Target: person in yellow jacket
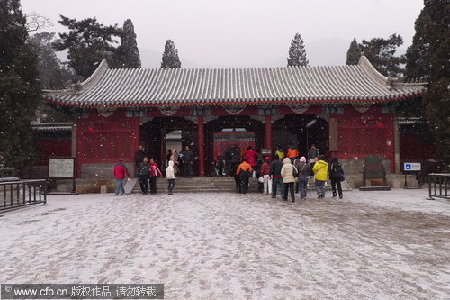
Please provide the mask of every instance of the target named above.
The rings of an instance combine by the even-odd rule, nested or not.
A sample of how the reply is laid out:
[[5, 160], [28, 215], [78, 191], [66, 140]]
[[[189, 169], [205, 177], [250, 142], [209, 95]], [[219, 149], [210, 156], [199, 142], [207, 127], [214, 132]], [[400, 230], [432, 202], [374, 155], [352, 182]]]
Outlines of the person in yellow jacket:
[[283, 160], [285, 156], [284, 150], [282, 146], [281, 148], [280, 144], [277, 148], [277, 149], [274, 154], [277, 155], [278, 155], [279, 159]]
[[314, 173], [315, 183], [318, 195], [319, 200], [320, 199], [325, 197], [325, 184], [328, 179], [328, 163], [324, 160], [327, 158], [323, 155], [321, 155], [318, 160], [314, 165], [313, 169], [312, 169]]

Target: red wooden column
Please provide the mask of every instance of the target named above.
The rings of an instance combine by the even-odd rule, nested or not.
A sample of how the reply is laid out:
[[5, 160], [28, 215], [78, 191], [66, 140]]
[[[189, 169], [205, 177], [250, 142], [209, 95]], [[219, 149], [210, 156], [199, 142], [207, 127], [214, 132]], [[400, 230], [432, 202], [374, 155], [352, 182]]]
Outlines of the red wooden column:
[[205, 174], [205, 166], [204, 161], [205, 163], [204, 150], [204, 117], [203, 115], [199, 115], [198, 117], [197, 115], [197, 132], [198, 138], [199, 168], [199, 176], [204, 178]]
[[265, 117], [265, 148], [271, 149], [272, 151], [272, 115], [268, 114], [266, 114]]

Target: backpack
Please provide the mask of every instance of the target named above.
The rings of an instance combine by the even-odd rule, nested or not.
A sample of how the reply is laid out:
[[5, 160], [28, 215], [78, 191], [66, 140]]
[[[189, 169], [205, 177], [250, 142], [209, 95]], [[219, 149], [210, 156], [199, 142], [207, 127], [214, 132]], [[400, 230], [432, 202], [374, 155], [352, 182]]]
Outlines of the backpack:
[[143, 176], [144, 171], [142, 166], [140, 166], [138, 170], [138, 176]]

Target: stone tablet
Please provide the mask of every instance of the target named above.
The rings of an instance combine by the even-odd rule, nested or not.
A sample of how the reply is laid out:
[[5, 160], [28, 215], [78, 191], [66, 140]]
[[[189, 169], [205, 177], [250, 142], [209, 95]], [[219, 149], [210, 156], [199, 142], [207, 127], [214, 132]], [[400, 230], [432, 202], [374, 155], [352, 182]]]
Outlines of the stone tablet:
[[371, 186], [376, 185], [380, 186], [381, 182], [385, 187], [387, 182], [386, 177], [386, 171], [383, 165], [383, 161], [382, 156], [377, 155], [375, 156], [366, 156], [364, 163], [364, 168], [363, 177], [364, 185], [367, 186], [367, 180], [371, 180]]
[[49, 161], [49, 178], [73, 178], [74, 176], [74, 166], [75, 168], [74, 159], [72, 158], [50, 158]]
[[385, 171], [384, 167], [382, 163], [382, 156], [368, 156], [365, 158], [364, 165], [364, 171], [365, 179], [385, 179]]

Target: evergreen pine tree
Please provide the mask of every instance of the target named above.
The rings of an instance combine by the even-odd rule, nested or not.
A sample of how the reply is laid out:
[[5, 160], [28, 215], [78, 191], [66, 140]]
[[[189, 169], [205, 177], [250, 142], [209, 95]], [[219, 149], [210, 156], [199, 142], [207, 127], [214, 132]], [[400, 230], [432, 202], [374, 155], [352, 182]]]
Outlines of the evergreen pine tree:
[[94, 18], [89, 18], [79, 21], [60, 15], [61, 19], [59, 23], [68, 28], [69, 32], [59, 33], [59, 40], [53, 43], [54, 48], [59, 51], [68, 50], [68, 66], [74, 69], [76, 73], [82, 80], [88, 78], [94, 72], [98, 65], [103, 59], [107, 59], [109, 63], [113, 65], [113, 55], [116, 49], [113, 45], [115, 37], [119, 37], [120, 32], [116, 25], [108, 26], [101, 24]]
[[134, 31], [134, 26], [131, 20], [127, 19], [124, 23], [120, 34], [121, 38], [121, 45], [118, 47], [114, 56], [114, 66], [124, 68], [140, 68], [141, 66], [139, 51], [136, 39], [136, 34]]
[[415, 28], [416, 32], [413, 39], [412, 45], [408, 49], [406, 54], [406, 58], [405, 77], [410, 79], [414, 79], [421, 78], [428, 81], [430, 58], [430, 43], [433, 42], [429, 40], [430, 34], [430, 25], [432, 21], [428, 13], [428, 6], [425, 6], [420, 13], [415, 23]]
[[389, 39], [375, 38], [369, 41], [363, 40], [359, 45], [363, 55], [367, 57], [367, 58], [378, 71], [385, 76], [396, 77], [402, 75], [403, 71], [402, 64], [406, 63], [404, 55], [400, 56], [394, 56], [399, 46], [403, 45], [403, 41], [400, 35], [392, 34]]
[[178, 52], [173, 41], [169, 40], [167, 40], [165, 46], [165, 50], [162, 56], [161, 68], [181, 68], [181, 62], [178, 56]]
[[307, 59], [306, 52], [303, 40], [300, 33], [296, 33], [289, 49], [289, 56], [287, 60], [288, 62], [288, 66], [298, 67], [303, 66], [308, 66], [309, 64], [309, 60]]
[[35, 54], [35, 50], [28, 41], [28, 34], [26, 26], [26, 19], [22, 13], [20, 0], [1, 0], [0, 5], [0, 109], [0, 155], [4, 157], [8, 166], [20, 169], [36, 154], [31, 128], [31, 122], [35, 116], [35, 111], [41, 97], [40, 92], [39, 74], [37, 68], [37, 58]]
[[425, 26], [427, 29], [427, 39], [429, 42], [429, 62], [428, 77], [429, 87], [425, 97], [425, 101], [427, 105], [427, 114], [430, 125], [430, 129], [434, 134], [439, 156], [447, 165], [450, 170], [450, 102], [450, 62], [449, 58], [450, 48], [450, 37], [448, 27], [450, 23], [450, 2], [441, 0], [425, 0], [425, 9], [431, 21]]
[[359, 60], [361, 57], [361, 51], [357, 42], [355, 38], [351, 43], [349, 48], [347, 52], [346, 65], [357, 65]]

